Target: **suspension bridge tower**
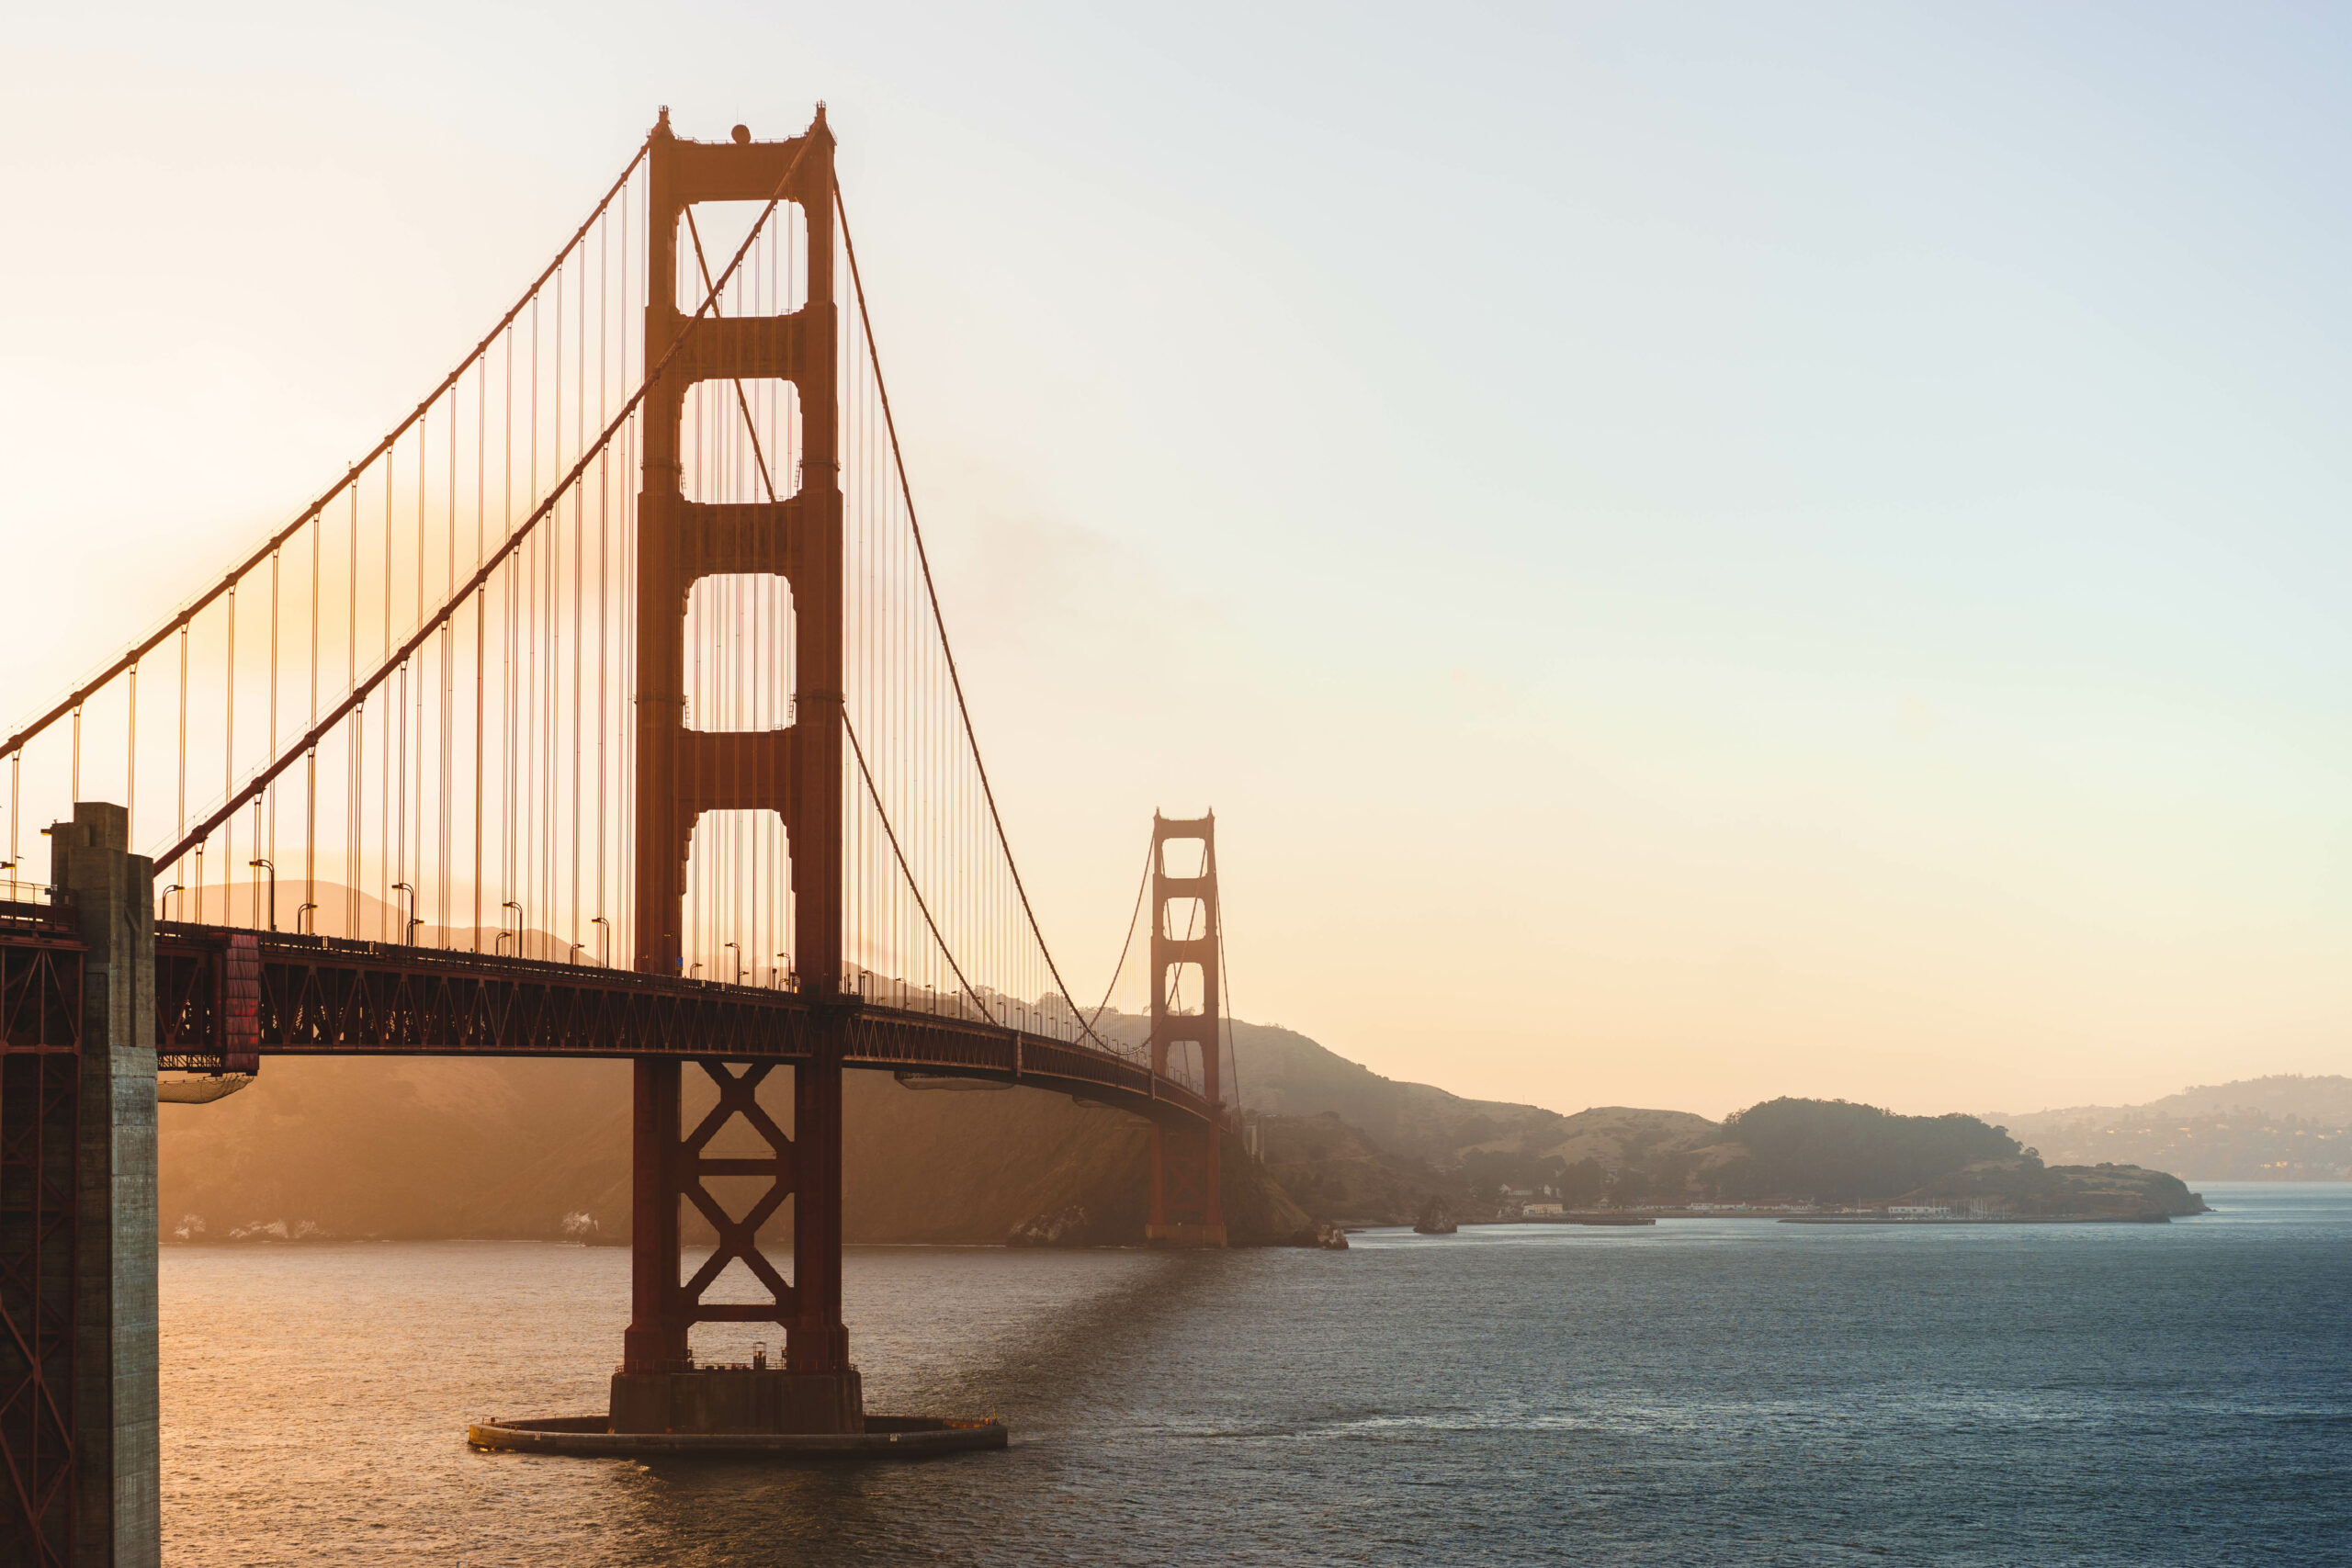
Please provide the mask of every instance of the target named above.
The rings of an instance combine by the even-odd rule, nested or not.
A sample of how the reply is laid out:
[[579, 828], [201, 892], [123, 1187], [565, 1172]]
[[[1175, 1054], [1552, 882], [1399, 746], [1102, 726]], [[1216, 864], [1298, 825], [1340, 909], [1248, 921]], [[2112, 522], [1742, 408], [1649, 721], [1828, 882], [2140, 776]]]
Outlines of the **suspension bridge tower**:
[[[1151, 1069], [1161, 1077], [1188, 1060], [1198, 1064], [1201, 1090], [1212, 1111], [1198, 1126], [1170, 1127], [1156, 1120], [1151, 1129], [1152, 1184], [1147, 1237], [1157, 1246], [1223, 1247], [1227, 1242], [1220, 1190], [1218, 1122], [1223, 1111], [1221, 1068], [1221, 947], [1213, 813], [1192, 820], [1154, 815], [1151, 870]], [[1171, 874], [1171, 858], [1189, 870]]]
[[[632, 1317], [612, 1392], [615, 1431], [742, 1429], [846, 1433], [864, 1429], [862, 1393], [841, 1317], [842, 1114], [842, 501], [838, 465], [838, 316], [833, 278], [834, 144], [820, 106], [806, 134], [785, 141], [695, 142], [673, 134], [665, 109], [650, 141], [645, 365], [667, 367], [646, 398], [637, 568], [636, 967], [679, 975], [689, 854], [696, 820], [713, 811], [775, 812], [790, 845], [797, 981], [812, 1008], [810, 1055], [795, 1068], [792, 1126], [780, 1128], [754, 1098], [768, 1066], [697, 1062], [719, 1089], [718, 1107], [688, 1135], [682, 1127], [682, 1060], [642, 1056], [634, 1061]], [[773, 574], [787, 581], [795, 613], [793, 723], [754, 731], [694, 728], [686, 707], [685, 626], [690, 592], [705, 577]], [[786, 315], [725, 317], [680, 310], [680, 227], [689, 206], [715, 200], [796, 205], [806, 226], [806, 302]], [[698, 381], [786, 380], [797, 391], [801, 422], [799, 487], [788, 496], [727, 505], [687, 499], [681, 463], [684, 398]], [[785, 1327], [786, 1367], [720, 1374], [693, 1367], [688, 1335], [696, 1322], [771, 1320]], [[688, 1202], [713, 1223], [719, 1245], [693, 1278], [682, 1280], [681, 1210]], [[703, 1152], [721, 1125], [740, 1115], [769, 1146], [767, 1157], [717, 1159]], [[703, 1292], [737, 1259], [772, 1293], [766, 1303], [706, 1302]], [[791, 1203], [793, 1272], [788, 1282], [759, 1249], [758, 1227]], [[770, 1188], [739, 1217], [711, 1197], [706, 1177], [767, 1177]]]

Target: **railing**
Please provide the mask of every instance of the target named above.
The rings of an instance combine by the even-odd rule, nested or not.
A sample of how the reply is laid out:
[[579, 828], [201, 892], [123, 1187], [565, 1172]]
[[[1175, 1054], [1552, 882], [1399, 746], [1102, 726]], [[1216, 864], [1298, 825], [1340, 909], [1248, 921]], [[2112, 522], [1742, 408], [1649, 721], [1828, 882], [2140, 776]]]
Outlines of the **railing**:
[[742, 1061], [806, 1059], [813, 1050], [820, 1012], [833, 1010], [846, 1027], [845, 1065], [1034, 1085], [1164, 1119], [1208, 1120], [1219, 1112], [1195, 1089], [1116, 1054], [997, 1024], [852, 1000], [822, 1005], [802, 992], [469, 952], [169, 922], [157, 926], [158, 1066], [189, 1071], [227, 1071], [231, 1055], [459, 1055], [713, 1057]]

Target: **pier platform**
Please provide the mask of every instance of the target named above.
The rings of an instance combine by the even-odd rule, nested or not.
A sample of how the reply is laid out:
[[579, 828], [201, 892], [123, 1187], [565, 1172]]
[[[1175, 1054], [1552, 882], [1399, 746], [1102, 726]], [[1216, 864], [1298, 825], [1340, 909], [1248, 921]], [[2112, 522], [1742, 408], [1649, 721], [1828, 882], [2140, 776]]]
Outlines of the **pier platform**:
[[1007, 1447], [1010, 1431], [994, 1418], [962, 1419], [867, 1415], [861, 1432], [793, 1433], [758, 1432], [680, 1433], [671, 1432], [615, 1432], [608, 1416], [524, 1419], [499, 1418], [469, 1426], [468, 1443], [476, 1449], [582, 1457], [714, 1457], [912, 1459]]

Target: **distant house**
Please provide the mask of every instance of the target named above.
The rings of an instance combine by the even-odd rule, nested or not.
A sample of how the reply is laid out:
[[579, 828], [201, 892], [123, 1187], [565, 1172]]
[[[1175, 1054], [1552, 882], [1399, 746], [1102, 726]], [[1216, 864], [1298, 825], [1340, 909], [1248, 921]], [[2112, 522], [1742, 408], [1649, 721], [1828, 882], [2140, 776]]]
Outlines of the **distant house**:
[[1523, 1201], [1535, 1197], [1534, 1191], [1531, 1189], [1521, 1189], [1505, 1186], [1501, 1190], [1501, 1197], [1506, 1201]]
[[1531, 1201], [1523, 1205], [1522, 1216], [1529, 1219], [1559, 1218], [1564, 1216], [1566, 1211], [1564, 1204], [1556, 1201]]
[[1891, 1216], [1915, 1218], [1939, 1217], [1950, 1217], [1951, 1213], [1951, 1205], [1909, 1205], [1894, 1204], [1887, 1206], [1887, 1212]]

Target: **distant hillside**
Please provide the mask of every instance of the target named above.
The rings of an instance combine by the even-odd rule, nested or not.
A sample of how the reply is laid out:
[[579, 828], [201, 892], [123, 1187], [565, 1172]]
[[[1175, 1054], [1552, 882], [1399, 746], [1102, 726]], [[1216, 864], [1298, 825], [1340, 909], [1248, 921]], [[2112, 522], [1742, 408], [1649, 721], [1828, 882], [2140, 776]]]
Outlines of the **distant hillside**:
[[[159, 1131], [164, 1231], [188, 1239], [285, 1235], [626, 1239], [629, 1222], [628, 1070], [622, 1063], [440, 1058], [342, 1060], [272, 1057], [254, 1087], [215, 1104], [163, 1106]], [[1529, 1105], [1479, 1100], [1384, 1077], [1289, 1030], [1240, 1022], [1235, 1032], [1242, 1103], [1263, 1120], [1267, 1166], [1235, 1168], [1225, 1185], [1237, 1237], [1284, 1238], [1309, 1219], [1401, 1224], [1431, 1194], [1443, 1194], [1465, 1218], [1488, 1213], [1501, 1186], [1543, 1186], [1582, 1161], [1595, 1173], [1645, 1165], [1716, 1137], [1715, 1124], [1686, 1112], [1607, 1108], [1567, 1115]], [[845, 1224], [852, 1241], [989, 1243], [1044, 1217], [1054, 1234], [1097, 1242], [1140, 1239], [1148, 1131], [1140, 1120], [1035, 1091], [908, 1090], [885, 1074], [849, 1075]], [[1114, 1016], [1104, 1026], [1114, 1037], [1140, 1038], [1143, 1020]], [[710, 1104], [709, 1090], [687, 1074], [689, 1115]], [[707, 1239], [707, 1226], [689, 1211], [688, 1238]]]
[[1457, 1165], [1472, 1150], [1544, 1153], [1566, 1137], [1563, 1114], [1531, 1105], [1465, 1099], [1431, 1086], [1388, 1079], [1295, 1032], [1276, 1026], [1235, 1023], [1233, 1039], [1242, 1105], [1249, 1111], [1288, 1116], [1336, 1115], [1362, 1131], [1390, 1153], [1442, 1166]]
[[1402, 1156], [1382, 1147], [1362, 1130], [1330, 1111], [1309, 1116], [1263, 1116], [1260, 1122], [1267, 1169], [1284, 1192], [1317, 1219], [1344, 1225], [1391, 1225], [1410, 1224], [1427, 1197], [1441, 1195], [1465, 1219], [1491, 1217], [1490, 1207], [1475, 1203], [1461, 1171], [1440, 1172], [1421, 1159]]
[[[563, 1060], [424, 1058], [356, 1059], [271, 1058], [253, 1086], [215, 1104], [159, 1107], [160, 1208], [164, 1235], [189, 1241], [284, 1236], [628, 1239], [629, 1221], [629, 1075], [626, 1063]], [[852, 1242], [997, 1243], [1043, 1213], [1087, 1207], [1091, 1239], [1141, 1242], [1149, 1130], [1140, 1119], [1028, 1089], [969, 1092], [906, 1089], [887, 1074], [854, 1071], [846, 1077], [845, 1232]], [[1227, 1168], [1228, 1224], [1243, 1242], [1285, 1239], [1307, 1220], [1238, 1155]], [[759, 1146], [739, 1121], [711, 1146], [716, 1155], [753, 1154]], [[714, 1101], [706, 1078], [686, 1074], [689, 1120]], [[684, 1224], [689, 1241], [710, 1239], [707, 1223], [689, 1208]], [[762, 1093], [773, 1112], [789, 1109], [780, 1096]]]
[[1691, 1179], [1711, 1197], [1741, 1200], [1780, 1195], [1826, 1201], [1885, 1201], [1980, 1162], [2007, 1160], [2020, 1154], [2017, 1141], [1976, 1118], [1962, 1115], [1907, 1116], [1847, 1101], [1783, 1098], [1759, 1104], [1725, 1119], [1724, 1140]]
[[[625, 1242], [629, 1223], [628, 1071], [623, 1063], [538, 1060], [271, 1058], [254, 1087], [214, 1104], [160, 1108], [161, 1203], [165, 1235], [204, 1240], [255, 1236], [552, 1237]], [[1794, 1142], [1764, 1140], [1768, 1106], [1722, 1125], [1684, 1111], [1603, 1106], [1568, 1115], [1532, 1105], [1467, 1099], [1427, 1085], [1388, 1079], [1282, 1027], [1235, 1025], [1238, 1094], [1263, 1133], [1263, 1165], [1231, 1150], [1224, 1189], [1237, 1241], [1285, 1241], [1311, 1221], [1396, 1224], [1437, 1195], [1464, 1219], [1491, 1217], [1513, 1189], [1583, 1204], [1787, 1192], [1887, 1198], [1941, 1180], [1974, 1159], [2015, 1155], [2015, 1145], [1943, 1148], [1917, 1129], [1973, 1122], [1968, 1117], [1904, 1118], [1838, 1102], [1804, 1101]], [[909, 1089], [884, 1074], [849, 1074], [845, 1223], [851, 1241], [983, 1244], [1023, 1236], [1113, 1243], [1140, 1241], [1149, 1135], [1140, 1120], [1035, 1090]], [[2340, 1175], [2352, 1138], [2315, 1124], [2274, 1124], [2261, 1110], [2165, 1122], [2194, 1147], [2165, 1144], [2146, 1107], [2139, 1122], [2075, 1138], [2062, 1121], [2081, 1111], [2002, 1119], [2052, 1164], [2132, 1165], [2224, 1178], [2222, 1134], [2245, 1134], [2272, 1174]], [[2191, 1091], [2173, 1102], [2327, 1105], [2352, 1079], [2270, 1079]], [[1871, 1146], [1837, 1150], [1806, 1143], [1823, 1116]], [[688, 1074], [688, 1114], [710, 1105], [710, 1091]], [[1143, 1020], [1111, 1018], [1105, 1032], [1139, 1038]], [[689, 1211], [688, 1239], [708, 1239], [707, 1227]], [[716, 1155], [756, 1152], [721, 1138]], [[2282, 1141], [2301, 1163], [2276, 1164]]]
[[2278, 1075], [2214, 1086], [2199, 1087], [2137, 1107], [2082, 1106], [2020, 1115], [1992, 1113], [1984, 1119], [2002, 1125], [2052, 1163], [2126, 1163], [2187, 1173], [2202, 1180], [2352, 1180], [2352, 1077]]
[[1722, 1126], [1692, 1112], [1600, 1106], [1561, 1119], [1559, 1139], [1541, 1152], [1570, 1165], [1589, 1159], [1606, 1168], [1649, 1168], [1713, 1144], [1723, 1135]]
[[2043, 1167], [2038, 1160], [2019, 1157], [1974, 1162], [1895, 1198], [1905, 1203], [1954, 1203], [1984, 1201], [2002, 1212], [2024, 1215], [2184, 1216], [2208, 1212], [2203, 1199], [2175, 1175], [2126, 1165]]

